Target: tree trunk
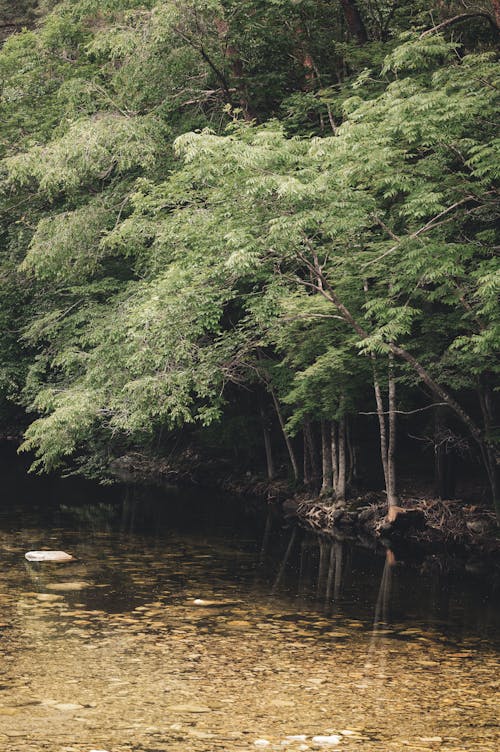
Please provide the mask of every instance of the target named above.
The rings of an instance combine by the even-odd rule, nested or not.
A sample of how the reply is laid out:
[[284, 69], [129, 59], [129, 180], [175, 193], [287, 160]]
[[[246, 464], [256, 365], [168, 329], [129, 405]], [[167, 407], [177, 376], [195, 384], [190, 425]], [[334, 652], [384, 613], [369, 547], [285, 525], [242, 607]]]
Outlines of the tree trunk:
[[385, 415], [382, 395], [376, 369], [376, 357], [374, 353], [371, 353], [372, 366], [373, 370], [373, 380], [378, 420], [379, 424], [380, 448], [382, 465], [383, 469], [385, 487], [387, 492], [389, 485], [389, 474], [387, 458], [388, 457], [387, 444], [387, 437]]
[[346, 420], [344, 415], [340, 420], [338, 426], [338, 473], [336, 490], [336, 498], [339, 500], [345, 500], [346, 496], [346, 430]]
[[278, 419], [283, 435], [287, 448], [294, 476], [295, 481], [297, 481], [299, 477], [298, 465], [290, 438], [287, 433], [284, 421], [278, 401], [274, 390], [269, 383], [268, 386], [273, 402]]
[[315, 442], [313, 429], [310, 421], [306, 421], [304, 427], [304, 431], [309, 452], [311, 475], [311, 479], [314, 484], [318, 485], [320, 474], [318, 459], [318, 455]]
[[367, 31], [360, 13], [356, 0], [341, 0], [341, 3], [346, 21], [349, 31], [356, 39], [359, 44], [365, 44], [368, 40]]
[[244, 74], [244, 67], [243, 62], [236, 47], [228, 42], [229, 28], [229, 24], [223, 18], [216, 18], [215, 24], [219, 37], [223, 46], [223, 54], [230, 62], [231, 71], [235, 87], [238, 94], [239, 104], [244, 117], [248, 121], [252, 120], [252, 114], [250, 110]]
[[308, 486], [311, 482], [310, 467], [310, 454], [306, 431], [305, 432], [305, 427], [302, 432], [303, 436], [303, 479], [304, 485]]
[[491, 3], [493, 7], [494, 15], [497, 26], [498, 27], [500, 27], [500, 0], [491, 0]]
[[322, 421], [321, 424], [322, 461], [322, 480], [321, 495], [330, 495], [332, 491], [332, 478], [333, 474], [332, 465], [332, 454], [331, 450], [332, 444], [331, 425], [326, 421]]
[[267, 471], [267, 476], [270, 481], [275, 477], [275, 472], [272, 449], [271, 434], [266, 414], [263, 407], [261, 405], [260, 410], [265, 448]]
[[346, 485], [350, 489], [357, 474], [356, 459], [356, 448], [352, 440], [352, 417], [351, 419], [347, 419], [346, 426], [347, 453], [348, 459], [348, 468]]
[[498, 521], [500, 522], [500, 501], [498, 487], [498, 466], [496, 453], [493, 445], [492, 430], [495, 423], [494, 404], [494, 400], [491, 388], [487, 385], [480, 384], [478, 391], [479, 400], [483, 417], [485, 440], [481, 449], [482, 458], [487, 471], [493, 502], [497, 516]]
[[334, 421], [332, 421], [331, 426], [331, 450], [332, 472], [332, 487], [335, 494], [337, 489], [338, 483], [338, 453], [337, 430], [337, 423]]
[[389, 355], [389, 422], [389, 438], [387, 456], [388, 482], [387, 494], [388, 506], [389, 508], [398, 506], [398, 501], [396, 487], [396, 464], [395, 460], [396, 444], [396, 385], [394, 375], [394, 356], [392, 352]]

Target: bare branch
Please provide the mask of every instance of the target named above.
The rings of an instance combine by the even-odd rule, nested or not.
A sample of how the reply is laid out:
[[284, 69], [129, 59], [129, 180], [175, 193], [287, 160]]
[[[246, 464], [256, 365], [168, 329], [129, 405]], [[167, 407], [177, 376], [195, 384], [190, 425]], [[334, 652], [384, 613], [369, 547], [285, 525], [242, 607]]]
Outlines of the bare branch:
[[[397, 410], [393, 411], [397, 414], [407, 415], [411, 415], [434, 407], [441, 406], [449, 406], [444, 402], [439, 402], [437, 403], [433, 403], [424, 407], [409, 411]], [[380, 414], [376, 411], [358, 411], [358, 415], [377, 415]], [[382, 411], [382, 415], [389, 415], [389, 411]]]

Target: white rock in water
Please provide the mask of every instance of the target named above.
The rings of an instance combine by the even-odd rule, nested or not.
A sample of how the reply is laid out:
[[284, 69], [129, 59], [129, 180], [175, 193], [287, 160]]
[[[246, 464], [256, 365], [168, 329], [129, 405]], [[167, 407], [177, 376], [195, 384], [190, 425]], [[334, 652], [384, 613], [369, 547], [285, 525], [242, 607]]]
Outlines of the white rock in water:
[[342, 739], [342, 737], [338, 735], [334, 735], [324, 736], [319, 735], [312, 738], [312, 742], [322, 745], [334, 745], [339, 744]]
[[25, 554], [25, 558], [29, 561], [36, 562], [64, 562], [73, 560], [74, 557], [63, 551], [46, 551], [30, 551]]
[[222, 607], [228, 605], [227, 602], [212, 600], [207, 600], [198, 598], [193, 601], [193, 604], [197, 606], [208, 607]]

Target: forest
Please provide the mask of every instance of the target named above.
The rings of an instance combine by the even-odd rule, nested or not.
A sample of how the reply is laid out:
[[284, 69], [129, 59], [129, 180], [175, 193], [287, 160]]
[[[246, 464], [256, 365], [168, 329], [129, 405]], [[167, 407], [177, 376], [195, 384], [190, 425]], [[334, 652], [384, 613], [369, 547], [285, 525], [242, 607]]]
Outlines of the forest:
[[0, 99], [0, 435], [20, 437], [20, 451], [32, 453], [34, 471], [80, 473], [105, 479], [114, 461], [131, 454], [177, 462], [215, 458], [239, 472], [286, 480], [291, 487], [338, 501], [367, 489], [383, 491], [390, 511], [399, 508], [401, 495], [423, 488], [443, 499], [464, 495], [463, 477], [472, 478], [472, 496], [500, 512], [497, 400], [500, 340], [499, 291], [500, 136], [498, 131], [500, 2], [448, 0], [284, 0], [27, 0], [1, 4]]

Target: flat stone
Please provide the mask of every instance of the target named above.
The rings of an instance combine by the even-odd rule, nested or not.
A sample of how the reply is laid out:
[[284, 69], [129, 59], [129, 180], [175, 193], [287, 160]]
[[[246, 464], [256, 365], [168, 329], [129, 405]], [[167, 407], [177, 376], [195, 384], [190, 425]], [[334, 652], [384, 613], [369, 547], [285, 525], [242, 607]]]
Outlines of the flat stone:
[[342, 739], [342, 737], [338, 735], [332, 735], [326, 736], [319, 735], [312, 737], [312, 742], [316, 744], [323, 745], [336, 745], [340, 743]]
[[176, 713], [204, 713], [211, 712], [211, 708], [206, 706], [191, 704], [185, 703], [187, 704], [180, 704], [167, 706], [167, 710]]
[[36, 562], [64, 562], [71, 561], [75, 558], [64, 551], [52, 550], [43, 550], [41, 551], [30, 551], [25, 554], [25, 558], [29, 561]]
[[431, 737], [420, 737], [419, 740], [423, 742], [436, 743], [441, 743], [443, 740], [443, 738], [439, 736], [433, 736]]
[[65, 712], [70, 711], [81, 710], [84, 706], [80, 704], [76, 703], [57, 703], [52, 706], [59, 710]]
[[52, 583], [46, 585], [46, 589], [53, 591], [78, 591], [90, 587], [90, 583], [83, 581], [66, 581], [68, 582]]
[[37, 600], [41, 601], [42, 602], [53, 602], [61, 600], [63, 600], [63, 596], [51, 593], [40, 593], [36, 595]]

